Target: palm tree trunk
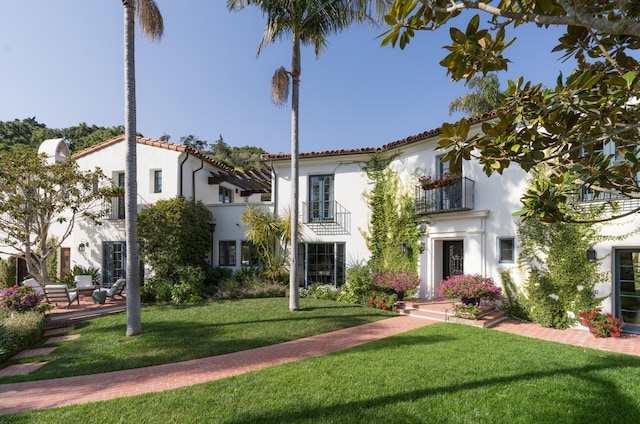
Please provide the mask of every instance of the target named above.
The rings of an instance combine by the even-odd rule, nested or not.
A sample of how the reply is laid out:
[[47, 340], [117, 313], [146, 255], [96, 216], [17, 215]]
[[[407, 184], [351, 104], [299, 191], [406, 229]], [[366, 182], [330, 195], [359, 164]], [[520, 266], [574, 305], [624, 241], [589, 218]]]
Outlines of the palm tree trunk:
[[125, 171], [125, 219], [126, 261], [126, 286], [127, 294], [126, 299], [127, 321], [126, 336], [133, 336], [141, 333], [140, 287], [139, 258], [137, 240], [137, 168], [136, 139], [136, 106], [135, 83], [135, 42], [134, 38], [135, 32], [134, 7], [131, 2], [123, 0], [124, 12], [124, 31], [125, 119], [126, 160]]
[[292, 109], [291, 132], [291, 215], [290, 219], [291, 233], [290, 268], [290, 289], [289, 310], [294, 311], [299, 310], [299, 287], [297, 275], [298, 265], [298, 213], [299, 189], [298, 185], [299, 181], [299, 165], [298, 163], [299, 155], [299, 86], [300, 82], [299, 77], [301, 72], [300, 43], [300, 37], [294, 32], [293, 38], [292, 65], [291, 73], [292, 77]]

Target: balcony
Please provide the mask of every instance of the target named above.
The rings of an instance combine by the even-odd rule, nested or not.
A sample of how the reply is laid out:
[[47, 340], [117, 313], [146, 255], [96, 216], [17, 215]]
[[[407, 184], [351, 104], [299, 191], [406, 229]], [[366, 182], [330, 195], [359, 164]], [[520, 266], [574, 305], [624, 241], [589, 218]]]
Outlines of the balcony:
[[569, 194], [569, 203], [580, 208], [583, 211], [587, 211], [593, 208], [603, 208], [609, 211], [613, 209], [619, 213], [632, 212], [640, 208], [640, 198], [623, 196], [622, 194], [610, 193], [603, 192], [596, 195], [594, 191], [583, 186], [577, 188], [574, 192]]
[[349, 211], [336, 201], [330, 202], [303, 202], [303, 209], [302, 213], [303, 219], [303, 223], [316, 234], [321, 235], [349, 234], [351, 226], [351, 212]]
[[415, 202], [416, 214], [420, 215], [441, 213], [457, 211], [470, 210], [474, 209], [474, 188], [475, 182], [467, 178], [457, 178], [452, 186], [424, 190], [421, 186], [417, 186], [415, 190]]

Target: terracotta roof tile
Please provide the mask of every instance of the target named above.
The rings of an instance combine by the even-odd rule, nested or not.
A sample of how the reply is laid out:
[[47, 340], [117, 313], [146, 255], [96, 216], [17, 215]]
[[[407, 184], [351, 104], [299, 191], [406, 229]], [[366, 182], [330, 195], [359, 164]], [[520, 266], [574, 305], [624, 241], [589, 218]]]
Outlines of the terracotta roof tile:
[[[228, 166], [189, 146], [181, 145], [143, 137], [137, 137], [137, 143], [179, 152], [184, 152], [203, 160], [219, 169], [224, 180], [245, 190], [257, 193], [265, 193], [270, 192], [271, 184], [271, 175], [265, 172], [255, 171], [248, 173], [243, 173]], [[90, 147], [74, 154], [71, 158], [76, 159], [88, 155], [125, 140], [124, 135], [121, 135]]]
[[[435, 137], [442, 133], [442, 128], [437, 128], [399, 140], [394, 141], [384, 145], [380, 148], [369, 147], [363, 148], [347, 149], [331, 150], [315, 152], [300, 153], [298, 158], [315, 158], [332, 156], [336, 156], [360, 154], [366, 154], [391, 150], [400, 147], [412, 144], [416, 142]], [[497, 117], [496, 110], [467, 119], [472, 124], [483, 122]], [[280, 153], [276, 154], [265, 154], [261, 157], [263, 161], [278, 160], [290, 160], [291, 154], [287, 153]]]

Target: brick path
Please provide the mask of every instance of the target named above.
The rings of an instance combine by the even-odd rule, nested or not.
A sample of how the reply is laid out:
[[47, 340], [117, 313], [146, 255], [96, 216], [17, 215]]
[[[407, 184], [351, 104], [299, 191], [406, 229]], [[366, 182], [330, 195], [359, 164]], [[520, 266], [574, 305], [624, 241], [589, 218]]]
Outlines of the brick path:
[[177, 363], [135, 369], [104, 373], [97, 376], [91, 375], [0, 385], [0, 415], [35, 409], [43, 409], [68, 405], [91, 402], [166, 390], [209, 381], [257, 370], [271, 366], [327, 354], [414, 329], [432, 323], [430, 321], [400, 316], [359, 326], [279, 344], [228, 354]]
[[[21, 383], [0, 384], [0, 415], [35, 409], [42, 409], [103, 400], [171, 389], [218, 379], [281, 364], [334, 352], [407, 331], [437, 322], [408, 316], [399, 316], [393, 318], [280, 344], [212, 357], [170, 364], [100, 374], [99, 377], [91, 375]], [[556, 330], [544, 328], [536, 324], [513, 321], [504, 321], [496, 325], [493, 329], [535, 338], [640, 356], [640, 337], [628, 335], [619, 339], [597, 339], [586, 330]]]

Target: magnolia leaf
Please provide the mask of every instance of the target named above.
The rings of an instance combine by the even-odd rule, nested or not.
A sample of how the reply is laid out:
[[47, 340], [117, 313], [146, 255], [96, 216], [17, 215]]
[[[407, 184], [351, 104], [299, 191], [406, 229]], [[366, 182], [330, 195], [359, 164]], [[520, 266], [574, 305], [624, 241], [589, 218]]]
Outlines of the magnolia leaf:
[[455, 43], [463, 45], [466, 42], [467, 38], [463, 32], [458, 29], [454, 27], [453, 26], [450, 30], [450, 34], [451, 38]]
[[477, 32], [478, 26], [479, 26], [480, 18], [478, 14], [477, 14], [472, 17], [467, 26], [466, 32], [465, 32], [467, 36], [469, 36]]
[[635, 76], [634, 72], [628, 72], [621, 77], [626, 81], [627, 85], [627, 88], [630, 88], [635, 78]]

